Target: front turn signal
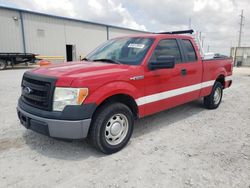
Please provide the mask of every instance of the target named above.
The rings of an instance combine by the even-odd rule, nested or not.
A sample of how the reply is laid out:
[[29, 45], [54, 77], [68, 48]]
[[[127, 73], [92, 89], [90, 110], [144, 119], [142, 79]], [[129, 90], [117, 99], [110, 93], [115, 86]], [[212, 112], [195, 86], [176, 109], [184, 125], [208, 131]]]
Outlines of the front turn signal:
[[82, 104], [88, 95], [88, 88], [80, 88], [79, 90], [77, 102], [78, 105]]

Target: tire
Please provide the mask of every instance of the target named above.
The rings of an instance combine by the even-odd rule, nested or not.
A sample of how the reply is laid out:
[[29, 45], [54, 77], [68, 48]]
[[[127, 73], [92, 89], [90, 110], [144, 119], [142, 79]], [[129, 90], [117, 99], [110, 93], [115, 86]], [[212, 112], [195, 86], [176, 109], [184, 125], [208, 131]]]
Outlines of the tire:
[[204, 98], [204, 106], [208, 109], [214, 109], [218, 108], [218, 107], [220, 104], [222, 99], [223, 93], [223, 87], [221, 83], [216, 81], [213, 87], [211, 94], [205, 97]]
[[91, 124], [89, 135], [89, 139], [96, 149], [106, 154], [111, 154], [119, 151], [126, 146], [132, 134], [133, 130], [134, 120], [133, 115], [129, 107], [121, 103], [110, 103], [104, 105], [100, 107], [95, 115]]
[[7, 66], [7, 62], [5, 62], [5, 61], [0, 59], [0, 70], [5, 70]]

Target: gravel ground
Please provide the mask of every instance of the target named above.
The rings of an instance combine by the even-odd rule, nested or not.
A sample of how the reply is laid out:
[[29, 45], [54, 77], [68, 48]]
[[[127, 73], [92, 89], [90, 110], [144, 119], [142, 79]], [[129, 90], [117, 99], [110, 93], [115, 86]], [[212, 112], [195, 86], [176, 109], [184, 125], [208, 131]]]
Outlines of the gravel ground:
[[65, 142], [46, 137], [33, 132], [22, 127], [18, 121], [15, 108], [20, 91], [20, 83], [22, 75], [26, 69], [5, 70], [0, 72], [0, 107], [0, 187], [123, 187], [227, 187], [238, 187], [250, 188], [250, 68], [234, 68], [233, 87], [225, 90], [221, 106], [216, 110], [207, 110], [202, 107], [201, 101], [197, 101], [139, 120], [135, 124], [135, 129], [131, 140], [125, 149], [115, 154], [107, 156], [97, 152], [84, 141]]

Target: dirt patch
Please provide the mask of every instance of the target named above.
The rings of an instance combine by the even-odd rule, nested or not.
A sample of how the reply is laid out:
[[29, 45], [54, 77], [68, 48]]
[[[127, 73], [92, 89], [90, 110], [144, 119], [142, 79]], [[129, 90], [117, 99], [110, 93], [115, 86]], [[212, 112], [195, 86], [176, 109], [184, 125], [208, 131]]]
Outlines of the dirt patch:
[[127, 147], [114, 155], [101, 155], [86, 142], [65, 142], [47, 137], [26, 129], [19, 123], [16, 113], [17, 100], [20, 95], [20, 83], [24, 70], [15, 70], [1, 71], [0, 76], [0, 91], [0, 104], [1, 108], [0, 119], [0, 187], [94, 187], [137, 187], [151, 188], [156, 187], [202, 187], [249, 188], [250, 182], [250, 83], [250, 68], [235, 68], [232, 87], [223, 91], [223, 99], [219, 108], [215, 110], [208, 110], [203, 108], [202, 101], [195, 101], [148, 117], [135, 122], [135, 126], [132, 138]]
[[20, 138], [16, 138], [12, 139], [0, 139], [0, 152], [13, 148], [20, 148], [24, 145], [24, 141]]

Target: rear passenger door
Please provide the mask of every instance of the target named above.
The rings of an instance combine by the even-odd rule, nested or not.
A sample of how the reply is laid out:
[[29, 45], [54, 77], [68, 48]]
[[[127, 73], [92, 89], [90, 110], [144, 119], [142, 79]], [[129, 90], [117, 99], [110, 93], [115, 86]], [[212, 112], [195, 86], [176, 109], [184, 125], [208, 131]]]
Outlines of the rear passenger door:
[[158, 112], [184, 103], [199, 97], [200, 88], [196, 84], [200, 83], [202, 74], [201, 69], [201, 63], [199, 63], [196, 53], [194, 51], [193, 45], [188, 43], [189, 41], [182, 40], [178, 39], [161, 39], [158, 43], [154, 50], [148, 63], [155, 62], [158, 56], [175, 56], [176, 64], [174, 68], [167, 69], [147, 70], [145, 73], [145, 96], [143, 102], [144, 110], [146, 115]]
[[178, 39], [182, 53], [183, 57], [183, 61], [177, 64], [176, 65], [180, 73], [180, 87], [184, 87], [186, 88], [186, 92], [184, 95], [184, 102], [186, 102], [199, 98], [200, 92], [200, 86], [202, 79], [202, 61], [198, 59], [198, 55], [196, 54], [196, 50], [198, 51], [198, 49], [197, 49], [195, 50], [194, 44], [188, 39]]

